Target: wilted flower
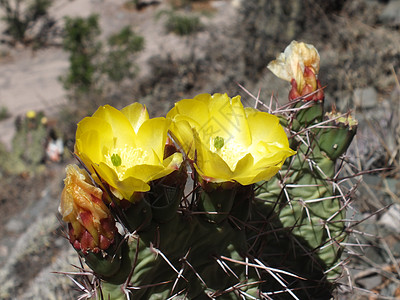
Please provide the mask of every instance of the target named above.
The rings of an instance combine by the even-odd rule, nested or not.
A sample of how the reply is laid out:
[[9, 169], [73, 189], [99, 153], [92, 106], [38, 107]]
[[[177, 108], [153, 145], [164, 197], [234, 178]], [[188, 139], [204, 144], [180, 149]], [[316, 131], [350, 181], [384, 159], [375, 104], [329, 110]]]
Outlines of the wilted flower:
[[[303, 42], [292, 41], [290, 45], [278, 56], [276, 60], [270, 62], [267, 67], [278, 77], [290, 82], [292, 86], [289, 96], [290, 100], [309, 94], [321, 88], [321, 85], [317, 77], [320, 66], [320, 57], [318, 52], [313, 45], [303, 43]], [[323, 100], [324, 96], [322, 90], [304, 99], [307, 100]]]
[[268, 180], [278, 172], [286, 158], [296, 153], [289, 148], [287, 137], [276, 116], [250, 108], [244, 108], [238, 95], [231, 99], [225, 94], [201, 94], [192, 99], [185, 99], [176, 103], [174, 108], [168, 113], [167, 117], [173, 119], [174, 124], [171, 128], [172, 134], [188, 156], [192, 160], [197, 171], [204, 180], [211, 182], [220, 182], [235, 181], [242, 185], [248, 185], [261, 180]]
[[157, 118], [149, 119], [148, 113], [145, 107], [138, 103], [133, 103], [120, 111], [108, 105], [100, 107], [93, 115], [82, 120], [78, 125], [76, 136], [75, 152], [92, 172], [96, 171], [101, 178], [108, 184], [111, 190], [117, 198], [130, 200], [134, 192], [144, 192], [150, 189], [148, 182], [161, 178], [178, 169], [182, 161], [181, 153], [175, 153], [164, 159], [164, 152], [168, 131], [171, 121], [164, 118]]
[[103, 202], [102, 197], [103, 193], [101, 189], [92, 184], [87, 172], [74, 165], [67, 165], [66, 170], [67, 176], [64, 181], [65, 185], [61, 198], [61, 203], [59, 209], [64, 221], [69, 224], [69, 235], [70, 241], [76, 249], [84, 251], [90, 250], [95, 253], [100, 250], [106, 250], [113, 241], [116, 230], [114, 220], [108, 208]]

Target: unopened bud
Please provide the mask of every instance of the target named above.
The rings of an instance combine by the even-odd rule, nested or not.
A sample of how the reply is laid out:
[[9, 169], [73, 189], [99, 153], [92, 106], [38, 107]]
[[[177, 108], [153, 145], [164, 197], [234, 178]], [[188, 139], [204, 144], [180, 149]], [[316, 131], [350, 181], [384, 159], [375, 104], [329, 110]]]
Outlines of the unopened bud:
[[95, 252], [102, 250], [106, 250], [114, 240], [114, 236], [116, 231], [115, 222], [109, 210], [102, 200], [103, 193], [101, 189], [93, 185], [87, 172], [74, 165], [67, 165], [66, 170], [67, 176], [64, 181], [65, 185], [61, 198], [61, 203], [59, 209], [64, 221], [68, 223], [69, 229], [69, 238], [75, 249], [80, 250], [84, 253], [88, 251]]

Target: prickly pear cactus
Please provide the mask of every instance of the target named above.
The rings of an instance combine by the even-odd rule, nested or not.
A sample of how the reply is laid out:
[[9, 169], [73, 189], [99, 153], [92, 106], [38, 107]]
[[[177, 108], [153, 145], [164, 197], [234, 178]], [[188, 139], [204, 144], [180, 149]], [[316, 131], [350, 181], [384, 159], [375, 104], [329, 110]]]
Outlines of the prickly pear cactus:
[[341, 270], [342, 242], [346, 239], [345, 214], [347, 195], [341, 187], [337, 166], [355, 134], [356, 122], [349, 116], [333, 112], [324, 114], [322, 87], [318, 79], [319, 55], [314, 46], [293, 42], [268, 68], [277, 75], [290, 82], [289, 102], [271, 114], [252, 108], [244, 108], [239, 97], [230, 98], [225, 94], [204, 94], [177, 102], [165, 118], [150, 119], [145, 106], [135, 103], [119, 111], [109, 106], [100, 107], [93, 116], [83, 119], [77, 126], [75, 154], [82, 167], [69, 165], [60, 207], [63, 218], [68, 224], [69, 240], [90, 269], [82, 271], [88, 276], [82, 297], [97, 299], [328, 299]]

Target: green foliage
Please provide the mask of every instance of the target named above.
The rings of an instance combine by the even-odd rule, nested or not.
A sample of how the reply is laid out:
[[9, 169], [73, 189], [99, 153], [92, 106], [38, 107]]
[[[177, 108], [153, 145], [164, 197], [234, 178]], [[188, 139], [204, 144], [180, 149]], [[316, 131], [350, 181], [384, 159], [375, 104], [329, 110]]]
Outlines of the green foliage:
[[108, 44], [110, 49], [106, 56], [102, 69], [102, 72], [107, 75], [110, 80], [119, 84], [124, 78], [132, 78], [135, 76], [136, 72], [133, 61], [133, 55], [144, 48], [144, 37], [137, 35], [128, 27], [124, 27], [120, 32], [111, 36], [108, 40]]
[[5, 33], [13, 38], [13, 40], [18, 42], [27, 43], [26, 36], [26, 31], [30, 28], [34, 26], [41, 18], [47, 15], [47, 12], [52, 3], [52, 0], [32, 0], [28, 1], [24, 0], [0, 0], [0, 8], [4, 11], [5, 15], [2, 19], [6, 22], [6, 28]]
[[193, 14], [182, 14], [172, 10], [170, 11], [163, 11], [157, 16], [159, 17], [165, 14], [167, 18], [165, 24], [166, 28], [168, 32], [172, 32], [176, 34], [181, 36], [190, 35], [199, 31], [202, 29], [203, 25], [201, 22], [199, 17]]
[[0, 121], [8, 118], [10, 115], [8, 110], [7, 107], [3, 106], [0, 109]]
[[70, 66], [67, 75], [61, 78], [65, 89], [72, 89], [78, 92], [87, 92], [93, 87], [96, 66], [94, 60], [100, 48], [101, 44], [95, 41], [100, 32], [97, 15], [91, 15], [86, 19], [78, 17], [79, 18], [73, 18], [67, 17], [65, 20], [65, 34], [63, 42], [64, 49], [70, 53], [69, 62], [70, 60]]
[[134, 33], [129, 27], [125, 27], [119, 32], [109, 37], [107, 41], [107, 48], [97, 39], [101, 32], [99, 27], [97, 15], [92, 15], [87, 18], [66, 18], [65, 29], [65, 34], [63, 43], [64, 49], [70, 53], [70, 66], [68, 72], [61, 80], [64, 84], [64, 88], [71, 91], [75, 99], [79, 99], [82, 95], [85, 99], [90, 95], [99, 94], [104, 91], [109, 82], [119, 84], [126, 78], [132, 79], [137, 74], [137, 69], [134, 63], [134, 55], [144, 47], [144, 38]]

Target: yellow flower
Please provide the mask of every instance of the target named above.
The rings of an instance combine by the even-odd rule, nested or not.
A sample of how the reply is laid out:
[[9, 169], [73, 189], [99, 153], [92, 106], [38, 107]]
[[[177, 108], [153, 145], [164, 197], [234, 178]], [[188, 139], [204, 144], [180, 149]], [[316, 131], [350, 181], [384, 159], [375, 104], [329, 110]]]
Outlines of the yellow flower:
[[[278, 77], [292, 83], [292, 90], [289, 97], [291, 99], [306, 95], [318, 89], [316, 88], [321, 88], [317, 75], [320, 67], [320, 57], [316, 48], [312, 45], [301, 42], [292, 41], [290, 45], [278, 56], [276, 60], [270, 62], [267, 67]], [[324, 97], [322, 92], [317, 96], [306, 98], [306, 100], [320, 100]]]
[[201, 94], [192, 99], [185, 99], [176, 103], [174, 108], [168, 113], [167, 118], [171, 118], [175, 122], [171, 129], [172, 134], [190, 159], [193, 160], [196, 170], [204, 180], [212, 182], [220, 182], [235, 181], [243, 185], [248, 185], [263, 180], [268, 180], [278, 172], [287, 157], [296, 153], [289, 148], [288, 139], [276, 116], [250, 108], [244, 108], [238, 95], [231, 99], [225, 94], [216, 94], [212, 95], [206, 94]]
[[110, 187], [116, 197], [130, 200], [134, 192], [144, 192], [150, 189], [148, 182], [164, 177], [180, 167], [182, 160], [181, 153], [176, 153], [164, 159], [164, 150], [168, 131], [171, 121], [164, 118], [157, 118], [149, 119], [148, 113], [145, 107], [138, 103], [133, 103], [120, 111], [108, 105], [102, 106], [90, 117], [84, 118], [78, 125], [76, 136], [75, 152], [92, 173], [95, 169], [98, 174]]
[[36, 117], [36, 112], [32, 110], [30, 110], [26, 113], [26, 117], [29, 119], [32, 119]]

